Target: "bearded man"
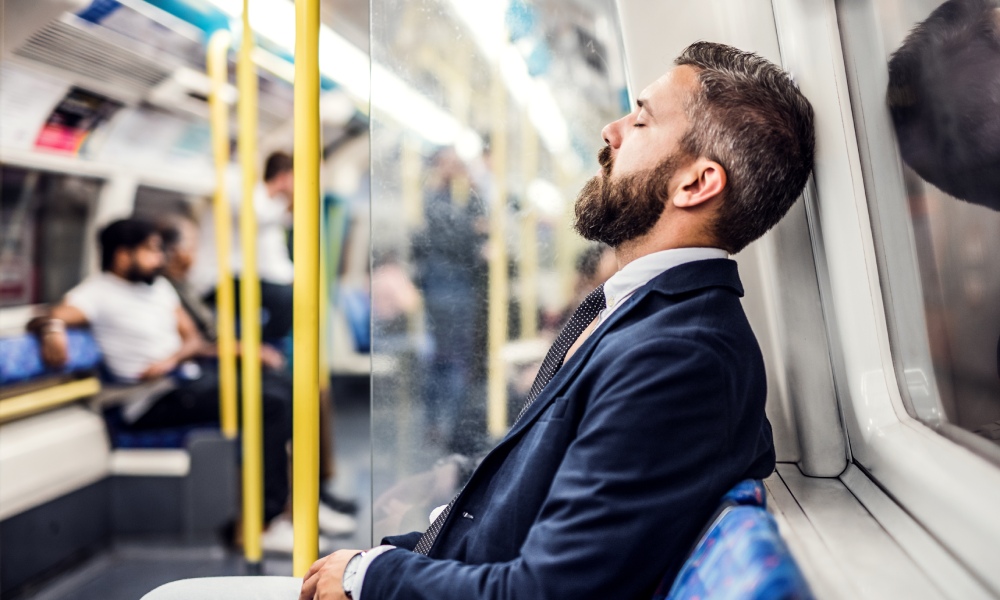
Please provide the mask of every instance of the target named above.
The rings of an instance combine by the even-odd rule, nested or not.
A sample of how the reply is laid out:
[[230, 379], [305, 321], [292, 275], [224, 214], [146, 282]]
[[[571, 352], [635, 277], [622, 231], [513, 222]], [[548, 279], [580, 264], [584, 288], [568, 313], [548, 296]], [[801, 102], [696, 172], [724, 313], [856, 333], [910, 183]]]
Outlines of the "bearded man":
[[719, 44], [699, 42], [685, 49], [669, 72], [642, 92], [633, 112], [604, 128], [600, 173], [585, 186], [576, 204], [576, 228], [586, 238], [613, 246], [620, 270], [586, 299], [556, 341], [511, 432], [480, 463], [460, 495], [439, 513], [428, 531], [390, 538], [371, 552], [340, 551], [317, 561], [305, 578], [300, 599], [411, 600], [649, 598], [661, 579], [672, 579], [724, 493], [742, 479], [768, 477], [776, 464], [770, 428], [764, 412], [766, 388], [763, 358], [738, 299], [743, 293], [735, 262], [728, 258], [775, 225], [799, 196], [811, 171], [814, 149], [812, 108], [785, 72], [758, 56]]
[[[161, 276], [165, 263], [162, 238], [155, 225], [138, 219], [123, 219], [110, 223], [100, 232], [101, 272], [90, 276], [67, 293], [62, 302], [28, 325], [40, 337], [42, 357], [54, 368], [65, 364], [67, 353], [66, 327], [89, 327], [101, 351], [108, 378], [117, 383], [158, 382], [155, 393], [146, 394], [120, 408], [126, 427], [135, 431], [217, 423], [219, 418], [218, 375], [216, 369], [200, 368], [193, 362], [207, 346], [169, 281]], [[262, 394], [264, 462], [264, 534], [261, 541], [266, 551], [292, 552], [292, 532], [289, 520], [281, 516], [289, 498], [286, 445], [291, 436], [291, 409], [288, 395], [266, 385]]]

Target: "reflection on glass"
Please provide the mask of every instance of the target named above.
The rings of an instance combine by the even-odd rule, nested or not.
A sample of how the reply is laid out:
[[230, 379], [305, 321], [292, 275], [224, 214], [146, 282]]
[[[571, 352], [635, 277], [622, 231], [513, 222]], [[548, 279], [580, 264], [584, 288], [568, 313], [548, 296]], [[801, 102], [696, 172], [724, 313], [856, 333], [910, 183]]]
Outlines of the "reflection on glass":
[[85, 250], [89, 245], [86, 237], [102, 183], [96, 179], [49, 173], [4, 165], [0, 169], [1, 188], [0, 193], [0, 307], [5, 307], [55, 302], [82, 278]]
[[[1000, 3], [995, 0], [958, 0], [906, 3], [885, 0], [877, 5], [889, 60], [886, 100], [902, 159], [906, 199], [918, 267], [930, 355], [944, 419], [1000, 445], [1000, 270], [996, 261], [1000, 253], [1000, 46]], [[888, 268], [901, 268], [909, 257], [889, 254], [886, 258]], [[912, 365], [903, 364], [905, 377], [912, 379]], [[922, 326], [916, 323], [897, 323], [897, 329]]]
[[372, 4], [373, 453], [374, 537], [427, 527], [429, 511], [452, 497], [481, 456], [503, 435], [519, 411], [539, 365], [563, 318], [605, 268], [600, 250], [588, 250], [571, 229], [573, 197], [597, 168], [598, 130], [626, 110], [624, 73], [612, 2], [590, 2], [568, 11], [557, 0], [464, 2], [443, 0], [375, 0]]

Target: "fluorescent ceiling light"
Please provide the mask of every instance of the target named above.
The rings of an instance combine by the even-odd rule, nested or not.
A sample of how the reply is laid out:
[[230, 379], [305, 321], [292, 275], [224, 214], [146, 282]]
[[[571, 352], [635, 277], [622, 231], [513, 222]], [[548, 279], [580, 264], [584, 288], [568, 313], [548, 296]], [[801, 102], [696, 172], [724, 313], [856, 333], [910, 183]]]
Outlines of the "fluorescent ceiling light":
[[[476, 133], [461, 127], [455, 119], [381, 65], [370, 65], [369, 56], [325, 25], [321, 25], [319, 40], [319, 64], [321, 73], [333, 80], [364, 104], [371, 100], [372, 106], [434, 144], [453, 145], [462, 134], [465, 138]], [[250, 24], [256, 34], [292, 52], [295, 46], [295, 6], [290, 0], [250, 0]], [[209, 0], [234, 20], [241, 19], [243, 6], [242, 0]], [[282, 69], [271, 61], [259, 61], [261, 50], [257, 56], [259, 64], [291, 81], [294, 70]]]
[[[568, 127], [548, 84], [531, 76], [521, 54], [508, 40], [505, 23], [508, 3], [503, 1], [461, 0], [450, 0], [455, 13], [471, 32], [471, 37], [490, 61], [499, 64], [501, 76], [516, 102], [528, 111], [528, 116], [547, 149], [555, 156], [566, 156], [570, 148]], [[579, 162], [567, 159], [574, 165]]]
[[[471, 136], [479, 137], [472, 129], [462, 127], [457, 120], [380, 64], [371, 64], [368, 55], [326, 26], [321, 24], [319, 40], [319, 64], [321, 73], [336, 82], [363, 103], [371, 102], [372, 106], [434, 144], [451, 145], [463, 139], [465, 147], [471, 147]], [[472, 32], [472, 37], [489, 61], [498, 63], [505, 84], [518, 104], [525, 108], [543, 143], [555, 155], [565, 157], [569, 154], [569, 138], [567, 124], [548, 85], [531, 77], [519, 52], [508, 43], [505, 25], [506, 3], [471, 0], [451, 0], [456, 14]], [[255, 33], [290, 51], [295, 47], [295, 6], [290, 0], [250, 0], [250, 24]], [[243, 0], [209, 0], [239, 24], [243, 7]], [[290, 72], [271, 61], [257, 59], [258, 63], [288, 80]]]

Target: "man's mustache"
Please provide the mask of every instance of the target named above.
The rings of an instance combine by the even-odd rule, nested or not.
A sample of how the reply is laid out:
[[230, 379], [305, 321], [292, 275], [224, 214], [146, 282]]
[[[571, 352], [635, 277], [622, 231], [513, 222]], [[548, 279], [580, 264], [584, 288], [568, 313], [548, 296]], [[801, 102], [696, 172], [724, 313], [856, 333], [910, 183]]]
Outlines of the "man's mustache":
[[610, 147], [606, 145], [599, 152], [597, 157], [600, 165], [602, 168], [604, 176], [609, 178], [613, 164], [612, 153]]

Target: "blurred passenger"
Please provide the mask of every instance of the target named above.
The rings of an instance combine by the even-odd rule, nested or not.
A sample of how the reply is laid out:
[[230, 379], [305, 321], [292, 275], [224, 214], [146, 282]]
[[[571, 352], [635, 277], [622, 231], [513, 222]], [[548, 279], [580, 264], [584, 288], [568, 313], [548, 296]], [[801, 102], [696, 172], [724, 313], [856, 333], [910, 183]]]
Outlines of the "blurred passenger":
[[[61, 304], [51, 309], [47, 316], [34, 319], [28, 327], [40, 335], [43, 358], [49, 365], [60, 366], [65, 362], [67, 349], [66, 327], [90, 327], [101, 351], [108, 376], [115, 382], [134, 383], [166, 378], [173, 384], [168, 392], [149, 396], [122, 408], [122, 416], [129, 428], [136, 431], [199, 425], [217, 425], [219, 418], [218, 371], [192, 361], [204, 353], [205, 342], [168, 281], [161, 276], [165, 263], [162, 240], [154, 225], [140, 220], [127, 219], [113, 222], [100, 232], [101, 273], [89, 277], [67, 293]], [[288, 394], [266, 385], [263, 391], [264, 516], [266, 529], [262, 541], [266, 550], [291, 552], [291, 525], [286, 518], [278, 518], [285, 510], [289, 494], [286, 446], [291, 436], [291, 408]]]
[[429, 530], [383, 539], [383, 545], [366, 553], [344, 549], [316, 562], [305, 577], [299, 600], [419, 598], [466, 600], [493, 598], [580, 598], [649, 599], [661, 580], [668, 586], [723, 495], [742, 479], [768, 477], [776, 465], [771, 429], [764, 412], [766, 389], [763, 357], [740, 303], [742, 289], [735, 261], [727, 259], [776, 225], [802, 192], [812, 167], [814, 149], [813, 110], [786, 73], [761, 57], [719, 44], [699, 42], [688, 47], [675, 62], [676, 67], [641, 92], [635, 111], [603, 129], [606, 146], [599, 154], [602, 172], [587, 183], [576, 201], [576, 229], [583, 237], [613, 246], [621, 270], [589, 294], [554, 343], [514, 427], [479, 464], [460, 495], [434, 513]]
[[[292, 156], [282, 152], [275, 152], [268, 157], [264, 165], [263, 180], [254, 189], [253, 202], [258, 226], [257, 249], [257, 267], [261, 284], [262, 340], [278, 345], [289, 334], [292, 326], [293, 302], [292, 284], [294, 276], [294, 269], [290, 254], [288, 240], [293, 204], [294, 181]], [[218, 272], [214, 214], [208, 211], [202, 221], [201, 240], [191, 276], [192, 289], [213, 304]], [[239, 215], [242, 208], [242, 181], [237, 168], [230, 172], [228, 187], [233, 221], [231, 257], [233, 273], [236, 283], [237, 307], [240, 293], [239, 279], [243, 264], [239, 222]]]
[[[160, 227], [166, 259], [163, 274], [176, 291], [183, 306], [206, 341], [200, 356], [213, 358], [218, 356], [218, 336], [214, 312], [192, 291], [187, 280], [198, 245], [198, 229], [194, 222], [186, 218], [176, 218], [173, 222]], [[321, 532], [331, 535], [345, 535], [355, 532], [356, 521], [346, 513], [354, 513], [357, 509], [356, 503], [334, 495], [326, 490], [329, 485], [321, 485], [321, 499], [319, 519]], [[262, 385], [265, 393], [283, 397], [289, 405], [292, 400], [292, 382], [285, 368], [285, 360], [281, 352], [269, 344], [262, 342], [260, 350]], [[330, 451], [321, 455], [321, 472], [325, 466], [327, 472], [333, 474], [332, 437], [329, 409], [321, 420], [321, 446]], [[330, 399], [328, 389], [320, 403], [329, 406]], [[213, 369], [218, 368], [214, 361], [209, 366]]]
[[477, 222], [482, 218], [481, 206], [475, 200], [462, 205], [452, 196], [456, 180], [467, 180], [467, 174], [461, 161], [452, 149], [443, 149], [433, 156], [425, 187], [424, 210], [425, 227], [413, 239], [413, 256], [417, 269], [417, 284], [424, 296], [428, 330], [433, 347], [422, 393], [431, 439], [453, 445], [460, 416], [474, 402], [470, 401], [482, 383], [476, 375], [478, 363], [485, 360], [481, 352], [477, 352], [477, 316], [485, 307], [485, 280], [486, 264], [482, 253], [485, 237]]

